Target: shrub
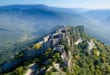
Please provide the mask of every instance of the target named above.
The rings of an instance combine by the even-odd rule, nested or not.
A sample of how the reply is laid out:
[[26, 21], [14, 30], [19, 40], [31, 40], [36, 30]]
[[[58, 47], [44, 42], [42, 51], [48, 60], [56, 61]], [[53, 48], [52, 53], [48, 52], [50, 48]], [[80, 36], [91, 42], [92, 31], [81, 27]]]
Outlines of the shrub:
[[37, 50], [41, 48], [41, 44], [35, 44], [33, 47], [34, 50]]

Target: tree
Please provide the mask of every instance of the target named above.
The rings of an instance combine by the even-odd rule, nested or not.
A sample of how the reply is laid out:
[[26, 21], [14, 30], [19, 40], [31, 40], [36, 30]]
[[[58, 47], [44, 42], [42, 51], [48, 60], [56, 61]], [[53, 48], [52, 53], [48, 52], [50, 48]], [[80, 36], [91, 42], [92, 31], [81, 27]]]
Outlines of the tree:
[[52, 54], [52, 49], [50, 48], [48, 48], [45, 53], [46, 57], [47, 56]]
[[93, 54], [97, 56], [99, 56], [100, 52], [95, 48], [93, 50]]
[[33, 47], [34, 50], [37, 50], [41, 48], [41, 44], [35, 44]]

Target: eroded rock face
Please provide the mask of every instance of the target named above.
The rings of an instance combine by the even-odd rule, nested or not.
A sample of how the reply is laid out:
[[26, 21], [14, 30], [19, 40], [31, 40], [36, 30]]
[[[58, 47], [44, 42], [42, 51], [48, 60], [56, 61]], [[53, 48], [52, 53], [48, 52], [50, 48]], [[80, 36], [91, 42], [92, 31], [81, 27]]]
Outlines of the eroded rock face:
[[95, 45], [92, 39], [91, 39], [89, 43], [88, 41], [88, 50], [89, 54], [92, 54], [92, 50], [95, 46]]
[[77, 45], [83, 41], [82, 38], [79, 38], [75, 43], [75, 45]]

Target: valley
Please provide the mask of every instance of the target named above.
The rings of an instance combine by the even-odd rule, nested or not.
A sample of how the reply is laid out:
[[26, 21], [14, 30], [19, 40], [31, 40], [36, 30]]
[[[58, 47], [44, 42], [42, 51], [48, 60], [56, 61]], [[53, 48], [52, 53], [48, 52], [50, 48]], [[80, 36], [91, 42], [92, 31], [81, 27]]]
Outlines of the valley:
[[[12, 5], [8, 6], [4, 6], [0, 7], [0, 17], [3, 17], [1, 18], [0, 19], [0, 28], [3, 28], [9, 30], [6, 32], [0, 32], [0, 41], [11, 41], [21, 40], [21, 42], [23, 37], [25, 41], [29, 39], [27, 37], [31, 38], [37, 36], [42, 35], [40, 34], [50, 32], [49, 31], [50, 26], [51, 28], [55, 26], [56, 25], [66, 25], [66, 24], [75, 26], [77, 25], [81, 25], [85, 26], [86, 29], [91, 31], [85, 31], [94, 34], [94, 36], [98, 39], [99, 39], [108, 44], [109, 44], [110, 41], [109, 36], [109, 21], [108, 21], [110, 14], [109, 15], [109, 10], [96, 10], [78, 9], [77, 8], [75, 9], [63, 8], [51, 7], [44, 5]], [[47, 26], [44, 28], [45, 24]], [[5, 37], [5, 38], [5, 40], [2, 38]], [[12, 38], [11, 36], [13, 36], [13, 40]], [[14, 32], [9, 32], [12, 31]], [[8, 35], [8, 38], [6, 38], [7, 37]], [[98, 13], [100, 14], [97, 14]], [[42, 30], [42, 33], [41, 32]], [[107, 41], [109, 42], [106, 42]]]

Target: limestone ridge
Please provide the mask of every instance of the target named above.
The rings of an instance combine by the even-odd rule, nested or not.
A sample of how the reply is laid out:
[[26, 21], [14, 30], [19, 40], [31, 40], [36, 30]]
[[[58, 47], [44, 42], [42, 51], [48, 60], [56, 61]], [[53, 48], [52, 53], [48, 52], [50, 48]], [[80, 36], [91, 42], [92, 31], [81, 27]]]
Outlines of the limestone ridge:
[[[33, 43], [29, 48], [17, 53], [13, 56], [10, 57], [9, 60], [0, 65], [0, 74], [4, 75], [2, 74], [6, 73], [11, 75], [15, 74], [13, 75], [98, 75], [100, 72], [100, 75], [105, 75], [107, 71], [107, 75], [108, 74], [110, 73], [109, 68], [109, 56], [110, 48], [94, 38], [87, 35], [84, 31], [84, 27], [82, 26], [75, 26], [77, 27], [69, 26], [61, 26], [59, 27], [42, 38], [38, 41]], [[104, 69], [106, 70], [103, 70]]]
[[[55, 33], [51, 34], [48, 35], [44, 37], [42, 41], [37, 42], [37, 44], [40, 44], [41, 46], [39, 50], [29, 50], [19, 53], [17, 53], [18, 55], [21, 54], [23, 55], [21, 56], [17, 59], [14, 60], [15, 61], [11, 61], [11, 60], [6, 62], [1, 65], [0, 72], [2, 73], [7, 72], [12, 70], [12, 67], [15, 69], [18, 65], [24, 61], [24, 62], [33, 58], [37, 55], [44, 53], [48, 48], [52, 48], [54, 52], [55, 51], [56, 51], [60, 53], [61, 55], [61, 59], [66, 66], [68, 67], [68, 71], [72, 72], [71, 71], [71, 65], [72, 55], [73, 48], [72, 48], [73, 46], [73, 39], [71, 39], [70, 33], [68, 28], [70, 27], [65, 26], [61, 26]], [[65, 47], [62, 42], [63, 40], [66, 44], [67, 42], [68, 47], [72, 47], [70, 48], [68, 49], [72, 49], [72, 50], [65, 51], [64, 47]], [[14, 57], [10, 57], [13, 59], [14, 59], [15, 56], [12, 56]], [[58, 64], [57, 62], [56, 64]], [[48, 72], [48, 69], [47, 70]]]
[[[47, 50], [49, 48], [53, 48], [53, 50], [57, 51], [62, 52], [62, 54], [64, 54], [63, 51], [64, 53], [64, 46], [62, 45], [60, 45], [60, 41], [63, 39], [65, 39], [68, 43], [69, 46], [70, 44], [69, 32], [67, 32], [67, 28], [63, 26], [60, 28], [60, 29], [53, 34], [50, 35], [50, 34], [44, 37], [43, 40], [38, 42], [39, 43], [36, 43], [41, 45], [41, 48], [38, 50], [28, 50], [20, 53], [16, 53], [16, 55], [22, 54], [22, 56], [21, 56], [17, 59], [13, 59], [16, 57], [14, 56], [10, 57], [10, 58], [15, 60], [11, 61], [11, 60], [4, 63], [0, 65], [1, 66], [0, 69], [0, 73], [2, 73], [6, 71], [7, 72], [11, 70], [10, 68], [14, 67], [18, 67], [16, 66], [24, 61], [29, 60], [35, 57], [36, 54], [40, 54], [44, 52], [46, 51], [44, 50]], [[61, 56], [63, 57], [63, 55]]]

